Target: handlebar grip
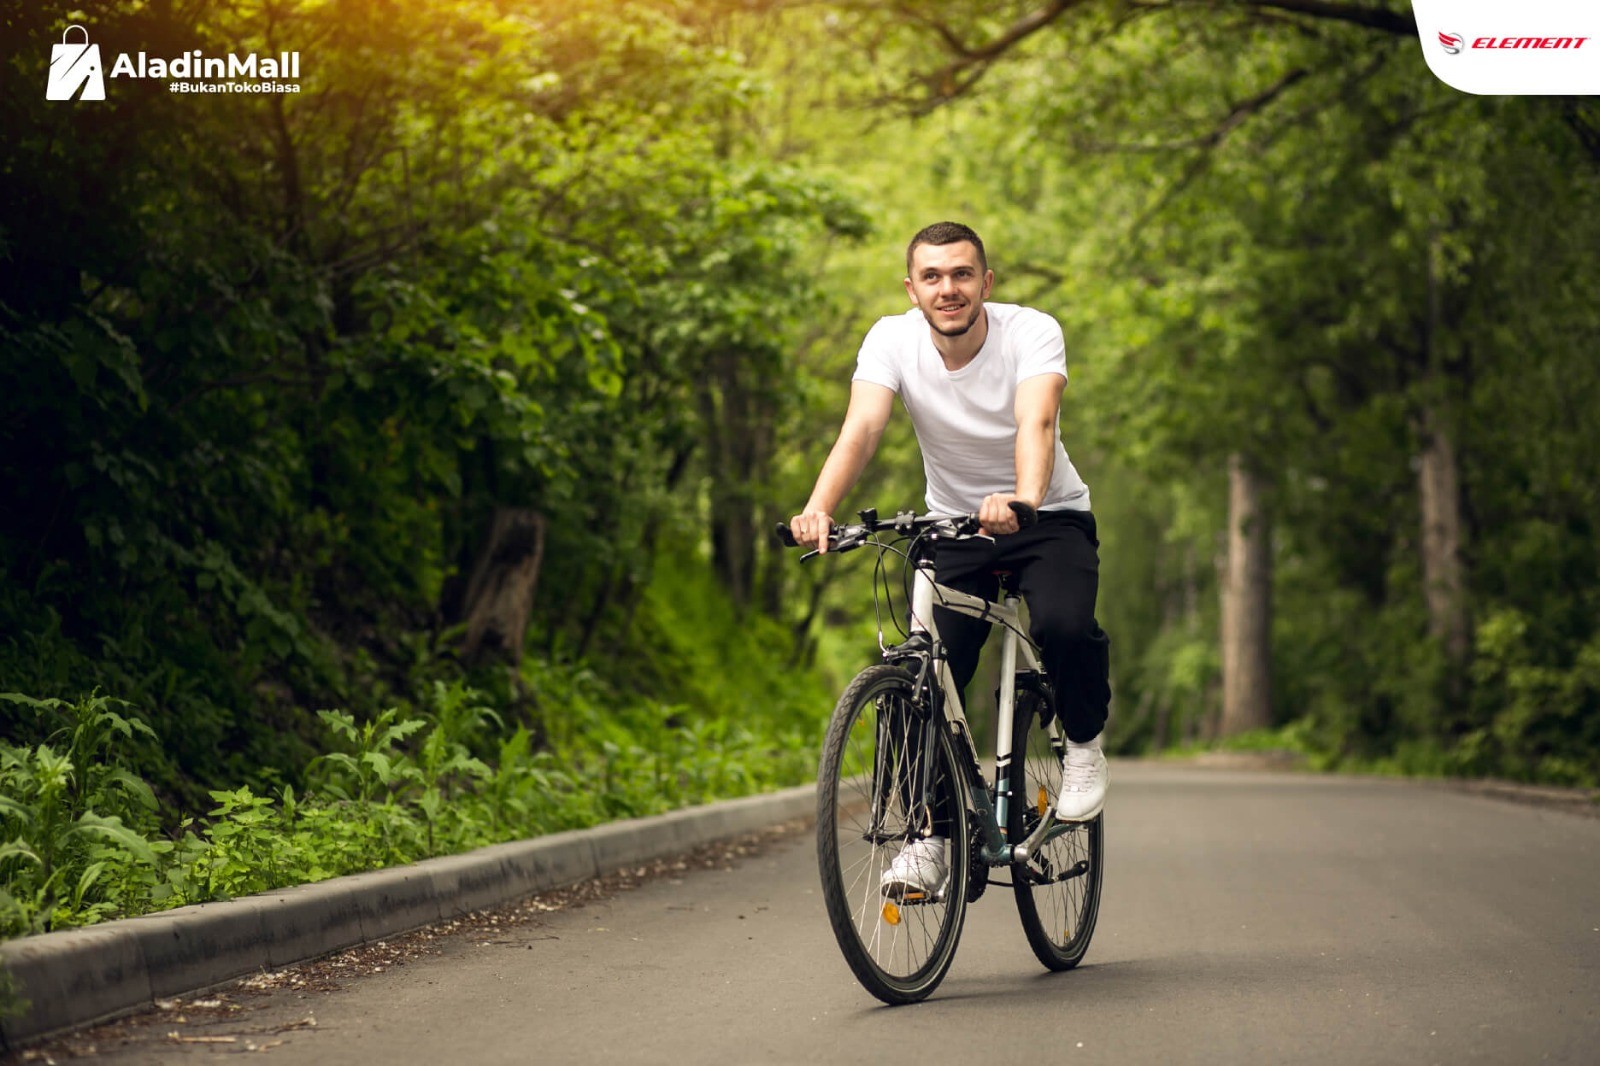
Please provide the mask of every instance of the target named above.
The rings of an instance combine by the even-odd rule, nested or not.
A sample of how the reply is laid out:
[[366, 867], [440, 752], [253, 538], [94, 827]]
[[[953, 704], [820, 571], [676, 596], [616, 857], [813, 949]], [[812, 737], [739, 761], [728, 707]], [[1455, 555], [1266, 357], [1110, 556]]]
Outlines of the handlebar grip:
[[776, 523], [775, 534], [780, 541], [784, 546], [792, 548], [799, 546], [790, 528], [786, 523]]
[[1008, 505], [1015, 515], [1018, 523], [1019, 530], [1028, 528], [1036, 524], [1038, 520], [1038, 513], [1030, 504], [1019, 500], [1013, 500]]

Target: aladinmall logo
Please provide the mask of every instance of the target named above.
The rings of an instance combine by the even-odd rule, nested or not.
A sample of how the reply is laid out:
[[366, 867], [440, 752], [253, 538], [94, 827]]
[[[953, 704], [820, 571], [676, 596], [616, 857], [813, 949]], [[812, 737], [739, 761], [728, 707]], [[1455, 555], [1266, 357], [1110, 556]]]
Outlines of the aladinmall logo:
[[[71, 24], [63, 33], [62, 44], [53, 45], [46, 91], [47, 101], [71, 100], [76, 94], [82, 100], [102, 101], [106, 99], [103, 72], [98, 45], [90, 43], [86, 28]], [[66, 40], [74, 29], [83, 34], [83, 43], [73, 43]]]
[[[276, 93], [299, 92], [300, 52], [281, 52], [275, 57], [230, 53], [225, 58], [206, 57], [201, 49], [191, 50], [171, 59], [152, 57], [141, 51], [134, 56], [120, 52], [108, 73], [111, 78], [148, 78], [170, 80], [169, 90], [174, 93]], [[57, 101], [72, 100], [105, 101], [105, 76], [98, 43], [91, 43], [86, 28], [75, 24], [64, 30], [61, 44], [53, 44], [46, 93], [47, 100]], [[75, 30], [82, 35], [82, 42], [68, 40]]]

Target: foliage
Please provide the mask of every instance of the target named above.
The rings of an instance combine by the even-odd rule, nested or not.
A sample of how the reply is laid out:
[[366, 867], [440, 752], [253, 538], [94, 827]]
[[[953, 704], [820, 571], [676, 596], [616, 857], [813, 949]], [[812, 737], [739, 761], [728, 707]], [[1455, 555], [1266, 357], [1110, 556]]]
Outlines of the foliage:
[[[152, 735], [145, 723], [111, 709], [122, 703], [96, 695], [73, 704], [4, 693], [0, 697], [62, 718], [61, 749], [0, 744], [0, 937], [69, 927], [160, 908], [234, 897], [469, 849], [474, 847], [800, 783], [813, 771], [823, 705], [810, 705], [796, 692], [782, 711], [744, 706], [668, 705], [610, 691], [591, 674], [529, 659], [525, 672], [551, 722], [561, 722], [565, 734], [536, 751], [524, 726], [501, 738], [501, 723], [479, 692], [458, 683], [434, 685], [426, 713], [412, 718], [392, 707], [363, 722], [343, 711], [322, 711], [331, 750], [316, 758], [305, 794], [286, 786], [267, 796], [246, 787], [213, 791], [205, 818], [183, 818], [169, 838], [154, 821], [152, 792], [112, 740]], [[726, 644], [752, 652], [758, 640], [729, 635]], [[487, 762], [468, 753], [484, 743], [495, 749]], [[712, 679], [723, 700], [733, 694]]]
[[[790, 266], [813, 234], [859, 235], [865, 219], [833, 184], [743, 152], [742, 116], [761, 94], [760, 78], [691, 11], [655, 3], [435, 4], [404, 0], [397, 5], [216, 3], [197, 10], [111, 2], [80, 18], [108, 51], [305, 50], [302, 93], [198, 101], [119, 81], [102, 108], [57, 106], [36, 93], [5, 94], [5, 128], [30, 131], [0, 148], [15, 193], [0, 220], [9, 283], [0, 299], [0, 460], [10, 501], [0, 521], [0, 674], [7, 687], [67, 699], [96, 684], [141, 708], [158, 737], [139, 763], [160, 791], [197, 810], [213, 789], [300, 787], [320, 743], [316, 706], [344, 706], [358, 719], [427, 702], [428, 685], [462, 675], [453, 656], [468, 575], [498, 508], [535, 506], [551, 518], [544, 570], [560, 577], [536, 604], [532, 641], [557, 660], [622, 659], [661, 528], [708, 522], [741, 611], [752, 598], [757, 544], [748, 531], [780, 438], [770, 432], [795, 380], [787, 368], [802, 309], [826, 305], [809, 275]], [[57, 17], [6, 2], [5, 67], [41, 79]], [[430, 766], [441, 819], [459, 766], [450, 747]], [[6, 735], [38, 739], [29, 717], [0, 709]]]
[[15, 932], [95, 920], [124, 909], [150, 881], [150, 874], [157, 863], [157, 851], [141, 832], [153, 826], [156, 800], [148, 785], [128, 770], [118, 750], [137, 735], [155, 736], [145, 723], [111, 709], [118, 702], [96, 694], [74, 705], [55, 699], [37, 700], [13, 693], [0, 693], [1, 698], [59, 724], [44, 743], [29, 747], [0, 745], [0, 922], [0, 929]]

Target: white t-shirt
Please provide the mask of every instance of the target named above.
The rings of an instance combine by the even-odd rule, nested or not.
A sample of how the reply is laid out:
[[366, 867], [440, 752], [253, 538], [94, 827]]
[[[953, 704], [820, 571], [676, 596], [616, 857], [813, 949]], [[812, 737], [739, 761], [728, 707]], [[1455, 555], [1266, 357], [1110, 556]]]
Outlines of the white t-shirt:
[[[896, 390], [909, 413], [923, 456], [927, 483], [926, 504], [931, 513], [949, 515], [976, 512], [987, 494], [1015, 492], [1016, 389], [1022, 380], [1044, 374], [1068, 375], [1060, 325], [1046, 313], [1013, 304], [987, 303], [988, 335], [976, 358], [956, 372], [948, 371], [934, 346], [930, 325], [916, 307], [901, 315], [882, 318], [868, 332], [861, 347], [854, 378]], [[1068, 458], [1058, 433], [1052, 477], [1041, 510], [1090, 509], [1089, 490]]]

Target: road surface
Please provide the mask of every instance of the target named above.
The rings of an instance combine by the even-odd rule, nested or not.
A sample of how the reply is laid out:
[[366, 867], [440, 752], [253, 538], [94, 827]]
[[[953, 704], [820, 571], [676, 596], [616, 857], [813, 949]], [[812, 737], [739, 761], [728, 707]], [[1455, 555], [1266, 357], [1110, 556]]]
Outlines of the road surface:
[[810, 834], [802, 832], [726, 869], [685, 872], [529, 923], [441, 939], [439, 954], [342, 983], [337, 991], [275, 990], [233, 1017], [158, 1022], [99, 1058], [114, 1063], [194, 1062], [259, 1046], [275, 1064], [592, 1063], [1156, 1063], [1600, 1063], [1600, 818], [1466, 794], [1441, 784], [1228, 771], [1113, 762], [1100, 925], [1083, 966], [1064, 974], [1045, 973], [1026, 947], [1008, 890], [993, 889], [973, 907], [952, 972], [929, 1002], [886, 1009], [855, 984], [826, 927]]

